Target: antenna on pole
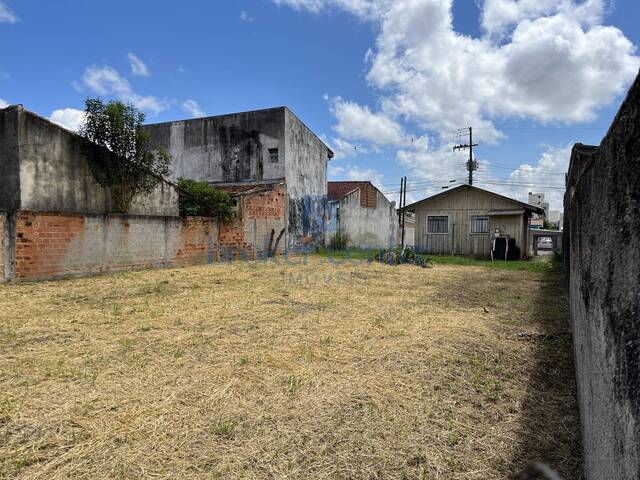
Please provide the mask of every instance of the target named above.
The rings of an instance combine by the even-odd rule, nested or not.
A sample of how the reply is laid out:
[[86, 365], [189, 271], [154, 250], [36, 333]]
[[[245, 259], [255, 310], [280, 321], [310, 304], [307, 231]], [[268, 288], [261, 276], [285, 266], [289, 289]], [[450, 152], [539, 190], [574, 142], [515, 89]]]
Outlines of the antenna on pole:
[[469, 137], [469, 144], [459, 144], [454, 146], [452, 150], [462, 150], [469, 149], [469, 158], [466, 167], [469, 173], [468, 182], [469, 185], [473, 185], [473, 171], [478, 170], [478, 163], [473, 158], [473, 147], [478, 146], [478, 144], [473, 144], [473, 138], [472, 127], [468, 127]]

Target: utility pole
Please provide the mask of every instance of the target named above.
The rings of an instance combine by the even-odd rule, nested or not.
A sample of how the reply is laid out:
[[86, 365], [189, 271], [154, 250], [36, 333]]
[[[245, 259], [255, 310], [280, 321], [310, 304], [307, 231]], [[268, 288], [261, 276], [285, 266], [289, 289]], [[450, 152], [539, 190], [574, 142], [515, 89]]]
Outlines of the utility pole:
[[460, 150], [469, 149], [469, 158], [467, 162], [467, 169], [469, 173], [468, 184], [473, 186], [473, 171], [477, 170], [478, 166], [477, 162], [473, 160], [473, 147], [479, 145], [473, 143], [473, 138], [472, 127], [468, 127], [469, 135], [469, 144], [461, 144], [453, 146], [453, 150]]
[[404, 188], [405, 188], [404, 181], [404, 177], [401, 177], [401, 182], [400, 193], [399, 204], [398, 215], [399, 227], [402, 227], [402, 211], [403, 205], [402, 201]]
[[404, 189], [403, 196], [402, 200], [403, 206], [401, 217], [402, 218], [401, 233], [401, 245], [402, 251], [404, 251], [405, 241], [405, 211], [404, 209], [406, 206], [407, 180], [407, 178], [405, 175], [404, 180]]

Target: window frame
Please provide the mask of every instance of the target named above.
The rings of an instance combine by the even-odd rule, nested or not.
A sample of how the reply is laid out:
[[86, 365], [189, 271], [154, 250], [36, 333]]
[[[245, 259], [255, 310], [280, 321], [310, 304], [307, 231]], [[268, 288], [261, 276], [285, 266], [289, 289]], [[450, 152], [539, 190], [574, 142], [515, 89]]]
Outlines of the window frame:
[[[426, 231], [426, 235], [449, 235], [450, 229], [450, 215], [448, 214], [427, 214], [426, 217], [426, 223], [425, 227]], [[431, 217], [446, 217], [447, 221], [447, 231], [445, 232], [430, 232], [429, 229], [429, 218]]]
[[[488, 235], [491, 233], [490, 218], [488, 215], [478, 214], [471, 214], [470, 216], [469, 231], [469, 235]], [[485, 232], [474, 232], [473, 229], [473, 222], [474, 218], [478, 218], [478, 217], [486, 219], [487, 223], [487, 231]]]
[[[270, 163], [279, 163], [279, 150], [278, 146], [273, 148], [268, 148], [269, 162]], [[273, 160], [274, 156], [274, 154], [276, 159], [275, 161]]]

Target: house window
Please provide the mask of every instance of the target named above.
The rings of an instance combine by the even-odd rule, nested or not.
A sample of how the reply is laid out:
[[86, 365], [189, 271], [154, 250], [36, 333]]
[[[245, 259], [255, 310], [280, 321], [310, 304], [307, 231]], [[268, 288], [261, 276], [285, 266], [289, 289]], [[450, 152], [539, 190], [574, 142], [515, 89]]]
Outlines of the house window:
[[486, 216], [481, 216], [471, 215], [471, 228], [470, 233], [475, 234], [484, 234], [489, 233], [489, 218]]
[[279, 160], [279, 149], [277, 148], [270, 148], [269, 150], [268, 148], [269, 155], [269, 159], [271, 163], [277, 163]]
[[448, 234], [448, 216], [427, 216], [427, 234]]

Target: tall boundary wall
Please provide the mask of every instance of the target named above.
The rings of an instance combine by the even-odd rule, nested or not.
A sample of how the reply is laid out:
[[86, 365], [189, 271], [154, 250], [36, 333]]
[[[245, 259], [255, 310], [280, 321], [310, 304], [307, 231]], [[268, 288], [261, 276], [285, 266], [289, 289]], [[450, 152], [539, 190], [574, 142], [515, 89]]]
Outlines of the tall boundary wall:
[[210, 263], [219, 259], [220, 249], [218, 242], [218, 221], [210, 218], [192, 217], [187, 218], [119, 215], [74, 214], [46, 212], [19, 211], [11, 213], [0, 213], [0, 224], [4, 224], [0, 257], [3, 261], [3, 266], [0, 270], [0, 281], [41, 279], [82, 274], [94, 274], [128, 269]]
[[[220, 222], [216, 219], [205, 217], [188, 217], [48, 212], [21, 210], [0, 213], [0, 281], [40, 279], [82, 274], [91, 274], [139, 268], [204, 264], [234, 258], [251, 259], [267, 255], [272, 232], [274, 249], [278, 234], [286, 228], [285, 215], [286, 203], [284, 186], [280, 185], [242, 198], [240, 216], [229, 222]], [[281, 241], [275, 253], [284, 253], [286, 245]]]
[[573, 148], [565, 197], [565, 246], [571, 319], [573, 330], [579, 406], [582, 428], [586, 479], [591, 480], [615, 479], [622, 480], [640, 479], [640, 76], [635, 82], [600, 147], [590, 147], [579, 144]]

